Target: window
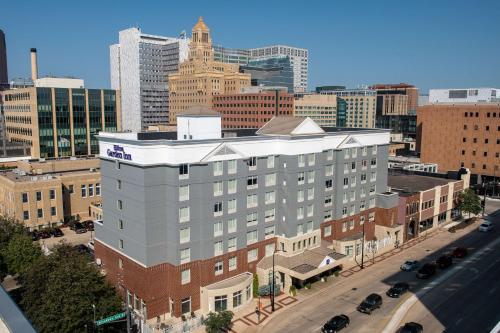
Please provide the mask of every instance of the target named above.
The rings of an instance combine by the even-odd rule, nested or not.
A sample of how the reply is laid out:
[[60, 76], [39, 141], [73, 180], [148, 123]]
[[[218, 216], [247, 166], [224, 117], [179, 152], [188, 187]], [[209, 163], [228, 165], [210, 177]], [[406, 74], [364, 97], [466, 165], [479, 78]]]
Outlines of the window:
[[332, 229], [330, 224], [328, 227], [327, 225], [324, 229], [324, 234], [325, 238], [326, 236], [330, 236], [331, 235], [331, 231]]
[[305, 165], [305, 156], [303, 155], [298, 155], [298, 166], [300, 167], [304, 167]]
[[324, 214], [324, 221], [327, 222], [325, 221], [330, 221], [332, 218], [333, 214], [332, 210], [328, 210], [330, 211], [326, 211]]
[[124, 248], [124, 242], [121, 238], [119, 241], [119, 248], [122, 249]]
[[96, 183], [95, 187], [96, 195], [96, 196], [100, 196], [101, 194], [101, 185], [100, 183]]
[[375, 212], [374, 214], [373, 212], [369, 214], [369, 221], [372, 222], [373, 222], [375, 217]]
[[349, 157], [349, 149], [344, 149], [344, 159], [348, 159]]
[[305, 178], [305, 173], [303, 172], [299, 172], [298, 175], [298, 183], [299, 185], [304, 184]]
[[123, 205], [122, 200], [117, 200], [117, 208], [118, 210], [122, 210], [123, 209]]
[[356, 193], [355, 191], [351, 191], [350, 196], [350, 201], [354, 201], [356, 198]]
[[222, 202], [218, 202], [214, 204], [214, 216], [219, 216], [223, 214], [223, 207]]
[[258, 216], [257, 212], [252, 212], [254, 213], [247, 214], [247, 226], [252, 226], [257, 225], [258, 221]]
[[118, 260], [118, 265], [119, 269], [123, 269], [123, 261], [120, 257]]
[[308, 174], [308, 183], [313, 183], [315, 178], [315, 171], [309, 171]]
[[308, 154], [308, 165], [311, 166], [315, 165], [315, 155], [313, 152], [312, 154]]
[[375, 198], [370, 198], [369, 205], [370, 209], [371, 208], [375, 207]]
[[303, 228], [303, 224], [298, 224], [297, 227], [297, 235], [302, 235], [304, 232]]
[[181, 179], [185, 179], [189, 177], [189, 168], [188, 164], [183, 164], [179, 165], [179, 178]]
[[214, 237], [221, 236], [223, 233], [223, 225], [222, 221], [219, 221], [214, 223]]
[[124, 227], [123, 220], [119, 219], [118, 222], [118, 229], [123, 230]]
[[266, 204], [270, 204], [275, 203], [275, 191], [265, 192], [265, 202]]
[[257, 180], [258, 180], [257, 176], [247, 177], [247, 189], [254, 189], [258, 187], [258, 183]]
[[221, 241], [219, 241], [214, 243], [214, 256], [222, 255], [223, 253], [223, 242]]
[[219, 176], [223, 174], [223, 162], [221, 161], [215, 161], [217, 162], [213, 162], [213, 172], [214, 176]]
[[223, 185], [222, 181], [218, 181], [213, 183], [213, 190], [214, 196], [219, 196], [223, 194]]
[[224, 296], [215, 296], [215, 311], [218, 312], [227, 310], [227, 295], [222, 295]]
[[306, 225], [306, 232], [308, 233], [313, 231], [313, 223], [312, 221], [308, 221]]
[[325, 176], [330, 177], [328, 176], [333, 176], [334, 170], [334, 166], [332, 165], [328, 165], [326, 166], [325, 167]]
[[183, 314], [187, 314], [191, 313], [191, 298], [189, 297], [190, 298], [185, 298], [181, 300], [181, 313]]
[[378, 145], [377, 147], [376, 145], [372, 147], [372, 153], [374, 156], [377, 152]]
[[347, 228], [348, 222], [346, 221], [342, 223], [342, 232], [346, 232], [347, 230]]
[[362, 160], [361, 164], [362, 170], [365, 170], [367, 167], [367, 160]]
[[29, 218], [29, 211], [23, 211], [23, 219], [25, 220], [29, 220], [30, 216]]
[[257, 242], [257, 236], [258, 238], [257, 231], [258, 230], [253, 230], [255, 231], [251, 231], [247, 232], [247, 245], [249, 245]]
[[327, 153], [327, 160], [331, 161], [332, 159], [333, 161], [333, 150], [328, 150]]
[[258, 203], [258, 199], [257, 194], [251, 194], [247, 195], [247, 208], [250, 208], [257, 207]]
[[362, 155], [365, 156], [367, 155], [367, 147], [366, 146], [362, 148]]
[[236, 179], [232, 179], [228, 181], [228, 194], [231, 194], [236, 193], [237, 189], [237, 183]]
[[258, 255], [258, 249], [252, 249], [247, 252], [247, 261], [250, 262], [255, 261], [257, 259]]
[[191, 261], [191, 249], [183, 249], [180, 251], [181, 263], [182, 264], [183, 264], [187, 263]]
[[186, 269], [181, 271], [181, 284], [186, 284], [190, 282], [190, 269]]
[[348, 215], [347, 214], [347, 208], [345, 205], [342, 210], [343, 217], [344, 216]]
[[179, 187], [179, 201], [182, 201], [189, 200], [189, 185], [184, 185]]
[[70, 194], [73, 194], [74, 192], [74, 185], [69, 185], [69, 190], [68, 190]]
[[348, 174], [349, 172], [349, 163], [344, 163], [344, 174]]
[[297, 219], [301, 219], [304, 218], [304, 207], [298, 207], [297, 210]]
[[189, 228], [180, 229], [180, 244], [185, 243], [190, 241], [190, 228], [188, 227]]
[[370, 195], [374, 195], [376, 190], [375, 187], [376, 186], [371, 186], [369, 192]]
[[50, 189], [49, 192], [49, 197], [51, 200], [55, 199], [55, 194], [56, 196], [55, 191], [55, 189]]
[[356, 172], [356, 162], [351, 162], [351, 172]]
[[122, 186], [122, 181], [120, 180], [116, 180], [116, 188], [117, 190], [121, 190]]
[[348, 186], [349, 184], [349, 177], [348, 179], [347, 177], [343, 179], [343, 186], [345, 190]]
[[94, 186], [93, 184], [89, 184], [88, 187], [88, 195], [89, 197], [93, 197], [94, 195]]
[[308, 200], [313, 200], [314, 198], [314, 188], [309, 188], [307, 194], [308, 192]]
[[[230, 257], [228, 261], [229, 265], [229, 271], [233, 271], [233, 270], [237, 269], [237, 258], [236, 256], [234, 257]], [[233, 300], [233, 308], [234, 306], [234, 298]], [[241, 305], [241, 300], [240, 298], [240, 303], [239, 305]], [[241, 298], [241, 290], [240, 292], [240, 296]]]
[[237, 199], [230, 199], [232, 200], [228, 200], [228, 214], [236, 212], [237, 208]]
[[372, 182], [376, 181], [376, 172], [372, 172], [371, 174], [370, 181]]
[[313, 216], [314, 212], [314, 206], [311, 204], [312, 205], [308, 205], [307, 208], [307, 216], [309, 217]]
[[28, 193], [24, 192], [22, 194], [22, 202], [24, 203], [28, 203]]
[[247, 160], [247, 165], [248, 165], [250, 170], [256, 170], [257, 166], [257, 159], [256, 157], [252, 157]]
[[[81, 194], [82, 198], [88, 197], [87, 196], [87, 194], [86, 185], [81, 185]], [[37, 202], [38, 200], [38, 193], [40, 192], [37, 192]]]
[[331, 180], [326, 180], [325, 183], [325, 188], [327, 191], [332, 189], [333, 187], [333, 180], [329, 179]]
[[333, 195], [329, 195], [325, 197], [325, 206], [331, 206], [333, 201]]
[[355, 177], [351, 177], [351, 187], [355, 187], [356, 185], [356, 177], [354, 176]]
[[275, 232], [275, 226], [273, 225], [274, 226], [269, 226], [265, 228], [265, 235], [266, 239], [268, 237], [274, 236]]
[[189, 221], [190, 217], [190, 208], [188, 207], [183, 207], [179, 208], [179, 221], [180, 223]]
[[265, 212], [265, 222], [269, 222], [274, 220], [275, 218], [275, 208], [270, 208], [272, 209], [267, 209]]
[[365, 208], [365, 201], [360, 201], [360, 211], [363, 211]]
[[51, 216], [56, 216], [56, 207], [51, 207]]
[[237, 220], [233, 218], [233, 219], [228, 220], [227, 223], [228, 229], [228, 233], [233, 233], [237, 231]]
[[276, 174], [274, 173], [272, 174], [267, 174], [265, 180], [265, 185], [268, 186], [274, 186], [276, 183]]
[[299, 202], [303, 202], [304, 200], [304, 190], [298, 190], [297, 195], [297, 201]]
[[228, 162], [227, 160], [228, 170], [228, 174], [235, 174], [237, 169], [237, 161], [235, 160], [229, 160]]
[[235, 237], [231, 238], [230, 237], [227, 241], [227, 252], [229, 252], [236, 251], [236, 247], [238, 242], [238, 239]]
[[268, 156], [267, 159], [267, 168], [274, 168], [275, 164], [275, 156]]

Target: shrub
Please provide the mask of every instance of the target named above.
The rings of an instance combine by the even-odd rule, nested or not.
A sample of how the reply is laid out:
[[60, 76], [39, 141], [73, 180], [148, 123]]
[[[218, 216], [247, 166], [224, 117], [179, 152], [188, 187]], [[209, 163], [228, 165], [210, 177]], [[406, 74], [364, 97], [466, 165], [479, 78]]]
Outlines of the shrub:
[[231, 311], [221, 311], [216, 313], [210, 312], [207, 317], [204, 321], [206, 328], [206, 333], [218, 333], [224, 329], [226, 329], [230, 327], [232, 319], [234, 315]]
[[306, 289], [311, 289], [311, 283], [307, 283], [305, 286]]
[[291, 285], [289, 289], [289, 292], [291, 296], [296, 296], [297, 292], [297, 290], [295, 286], [293, 285]]

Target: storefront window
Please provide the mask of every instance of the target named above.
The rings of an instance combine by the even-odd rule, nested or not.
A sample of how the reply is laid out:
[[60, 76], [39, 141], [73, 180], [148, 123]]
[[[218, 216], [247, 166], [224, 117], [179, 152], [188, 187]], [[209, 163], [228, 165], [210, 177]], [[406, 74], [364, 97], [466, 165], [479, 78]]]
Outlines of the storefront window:
[[222, 295], [224, 296], [216, 296], [215, 299], [215, 311], [223, 311], [227, 310], [227, 295]]
[[240, 306], [242, 303], [242, 292], [241, 290], [234, 293], [233, 294], [233, 308]]
[[190, 298], [185, 298], [181, 300], [181, 310], [182, 314], [190, 313], [191, 311], [191, 298], [189, 297]]

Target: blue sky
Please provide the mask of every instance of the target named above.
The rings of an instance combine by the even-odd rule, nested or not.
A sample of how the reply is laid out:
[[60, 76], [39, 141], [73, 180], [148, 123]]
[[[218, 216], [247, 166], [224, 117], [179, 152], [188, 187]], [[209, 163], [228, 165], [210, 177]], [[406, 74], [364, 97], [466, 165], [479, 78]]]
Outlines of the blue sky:
[[210, 28], [214, 43], [229, 47], [254, 47], [277, 43], [307, 48], [310, 52], [309, 67], [309, 89], [319, 85], [336, 84], [354, 87], [363, 84], [407, 82], [415, 84], [425, 93], [429, 88], [487, 86], [500, 87], [500, 1], [431, 0], [341, 1], [259, 1], [90, 1], [18, 1], [4, 2], [0, 8], [0, 28], [6, 33], [8, 53], [9, 77], [29, 76], [29, 48], [36, 47], [39, 53], [39, 74], [72, 75], [85, 79], [87, 87], [109, 87], [109, 45], [117, 42], [119, 30], [138, 25], [145, 33], [176, 36], [183, 30], [189, 31], [201, 14]]

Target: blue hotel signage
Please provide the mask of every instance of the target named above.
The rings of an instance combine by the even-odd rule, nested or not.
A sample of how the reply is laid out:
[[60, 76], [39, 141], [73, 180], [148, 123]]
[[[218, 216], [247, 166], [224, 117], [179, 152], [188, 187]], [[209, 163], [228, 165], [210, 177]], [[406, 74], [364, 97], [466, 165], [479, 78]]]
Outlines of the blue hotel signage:
[[128, 154], [124, 152], [124, 148], [122, 146], [118, 145], [113, 145], [113, 150], [109, 149], [107, 149], [107, 155], [110, 157], [112, 157], [127, 160], [132, 160], [131, 154]]

